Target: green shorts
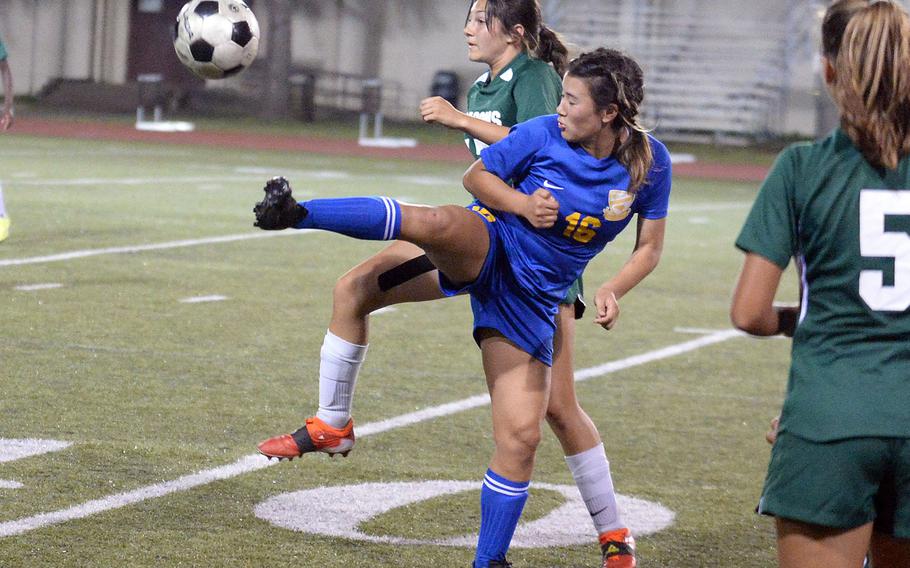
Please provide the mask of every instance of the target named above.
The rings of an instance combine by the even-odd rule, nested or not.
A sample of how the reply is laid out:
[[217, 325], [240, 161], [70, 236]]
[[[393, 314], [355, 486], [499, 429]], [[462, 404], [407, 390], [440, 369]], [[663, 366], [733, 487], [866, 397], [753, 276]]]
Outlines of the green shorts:
[[560, 303], [566, 305], [575, 305], [575, 319], [582, 319], [586, 306], [583, 296], [583, 284], [582, 277], [579, 277], [569, 288], [565, 296]]
[[774, 444], [758, 512], [806, 523], [829, 527], [849, 529], [874, 521], [874, 531], [900, 538], [910, 538], [910, 438], [861, 437], [825, 442], [813, 442], [783, 430]]

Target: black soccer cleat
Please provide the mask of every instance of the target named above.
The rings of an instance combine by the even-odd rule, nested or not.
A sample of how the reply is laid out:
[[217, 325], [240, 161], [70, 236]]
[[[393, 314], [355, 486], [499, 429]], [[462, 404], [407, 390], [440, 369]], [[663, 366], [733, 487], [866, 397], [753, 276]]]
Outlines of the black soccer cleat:
[[[512, 564], [505, 559], [501, 561], [493, 560], [488, 564], [489, 568], [512, 568]], [[474, 564], [472, 562], [472, 568], [474, 568]]]
[[308, 213], [305, 207], [295, 201], [293, 197], [291, 188], [286, 178], [277, 176], [270, 179], [264, 187], [265, 197], [255, 205], [253, 211], [256, 218], [254, 225], [264, 230], [279, 230], [294, 227], [304, 219]]

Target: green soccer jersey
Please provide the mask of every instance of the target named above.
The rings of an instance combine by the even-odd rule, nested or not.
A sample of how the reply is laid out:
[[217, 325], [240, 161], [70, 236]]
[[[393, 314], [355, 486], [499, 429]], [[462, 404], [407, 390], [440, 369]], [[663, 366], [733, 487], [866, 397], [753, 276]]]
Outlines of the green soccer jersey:
[[[467, 114], [481, 120], [499, 125], [510, 127], [535, 117], [554, 113], [562, 95], [562, 84], [559, 76], [550, 64], [521, 52], [496, 76], [491, 79], [489, 71], [480, 76], [471, 87], [467, 96]], [[465, 143], [476, 160], [487, 144], [466, 134]], [[567, 293], [562, 303], [573, 304], [582, 292], [582, 280], [580, 276]]]
[[872, 167], [840, 128], [821, 142], [789, 146], [779, 157], [763, 185], [736, 243], [740, 249], [763, 256], [784, 269], [793, 256], [801, 266], [804, 290], [800, 320], [793, 339], [791, 368], [780, 428], [814, 441], [827, 441], [859, 436], [910, 437], [910, 208], [910, 157], [904, 157], [895, 171], [883, 171]]
[[[471, 87], [467, 96], [467, 114], [484, 121], [509, 127], [535, 117], [554, 113], [562, 94], [560, 77], [548, 63], [521, 53], [496, 76], [491, 79], [489, 72], [482, 75]], [[486, 144], [465, 134], [465, 141], [475, 160]]]
[[8, 56], [5, 46], [2, 41], [2, 38], [0, 38], [0, 61], [6, 60]]

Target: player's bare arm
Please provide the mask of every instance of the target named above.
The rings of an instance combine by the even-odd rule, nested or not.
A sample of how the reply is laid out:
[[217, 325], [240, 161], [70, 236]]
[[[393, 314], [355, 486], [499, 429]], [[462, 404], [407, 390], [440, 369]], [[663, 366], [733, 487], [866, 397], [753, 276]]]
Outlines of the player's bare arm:
[[499, 125], [476, 118], [460, 111], [442, 97], [434, 96], [423, 100], [420, 104], [419, 111], [424, 122], [439, 124], [462, 132], [488, 145], [495, 143], [507, 136], [510, 129], [506, 126]]
[[747, 253], [734, 293], [730, 315], [735, 327], [753, 335], [762, 336], [771, 336], [782, 332], [782, 322], [786, 328], [795, 327], [795, 321], [789, 326], [787, 315], [792, 315], [785, 310], [783, 319], [781, 313], [774, 305], [774, 297], [784, 270], [771, 261], [755, 253]]
[[463, 180], [465, 188], [475, 197], [488, 206], [498, 210], [513, 213], [521, 216], [528, 220], [535, 228], [549, 228], [554, 224], [558, 216], [559, 204], [549, 191], [541, 188], [537, 190], [530, 196], [516, 190], [485, 169], [482, 160], [477, 160], [466, 172]]
[[622, 297], [652, 272], [659, 262], [662, 252], [666, 223], [666, 219], [651, 220], [639, 217], [637, 226], [636, 241], [632, 254], [616, 275], [600, 286], [595, 295], [594, 300], [596, 310], [594, 323], [603, 327], [608, 330], [614, 328], [620, 313], [618, 299]]

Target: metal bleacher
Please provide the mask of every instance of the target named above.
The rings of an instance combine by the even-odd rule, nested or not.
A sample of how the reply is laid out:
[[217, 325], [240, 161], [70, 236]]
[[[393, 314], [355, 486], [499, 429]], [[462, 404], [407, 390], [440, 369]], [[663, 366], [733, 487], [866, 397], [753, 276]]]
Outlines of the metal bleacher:
[[620, 48], [636, 58], [645, 72], [646, 94], [642, 112], [645, 124], [664, 138], [734, 141], [759, 139], [776, 133], [780, 127], [782, 109], [787, 93], [792, 56], [809, 40], [806, 32], [814, 23], [812, 2], [801, 0], [741, 3], [742, 13], [723, 13], [717, 0], [556, 0], [549, 3], [548, 16], [557, 20], [554, 26], [568, 41], [584, 51], [601, 46]]

